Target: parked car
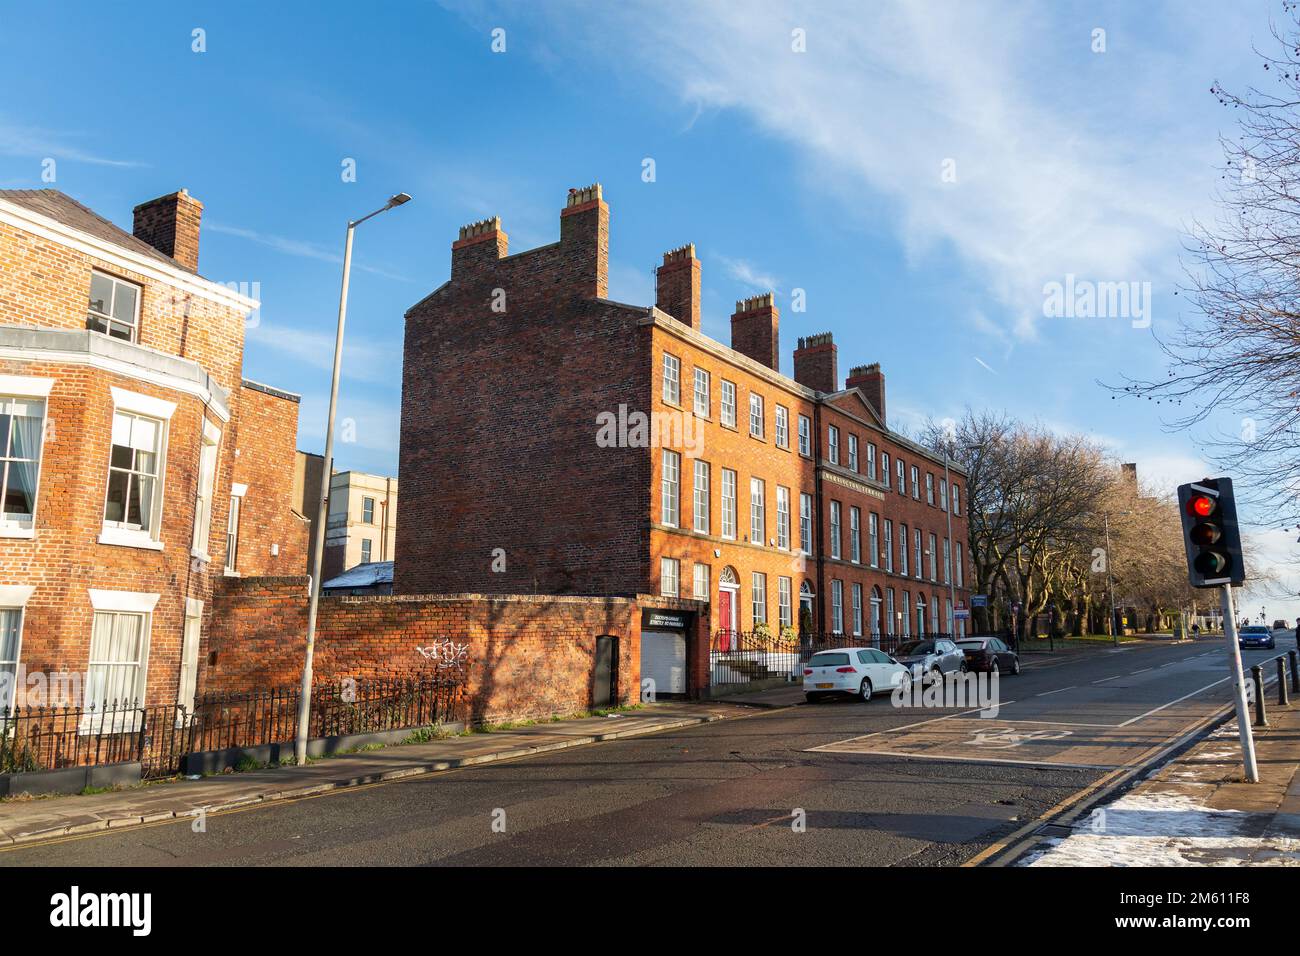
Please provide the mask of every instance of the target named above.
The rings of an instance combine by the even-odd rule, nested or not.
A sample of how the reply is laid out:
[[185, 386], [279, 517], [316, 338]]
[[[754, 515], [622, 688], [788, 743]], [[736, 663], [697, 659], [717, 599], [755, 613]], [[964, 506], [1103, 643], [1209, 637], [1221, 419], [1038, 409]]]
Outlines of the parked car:
[[1238, 632], [1239, 644], [1240, 648], [1255, 647], [1262, 647], [1270, 649], [1274, 649], [1276, 645], [1272, 631], [1266, 626], [1262, 625], [1247, 625], [1240, 628]]
[[908, 641], [898, 647], [893, 658], [899, 663], [907, 666], [915, 678], [929, 679], [949, 673], [967, 670], [966, 657], [953, 641], [941, 638]]
[[1005, 644], [1001, 639], [994, 637], [981, 637], [961, 640], [955, 642], [965, 655], [967, 669], [973, 671], [1001, 672], [1016, 675], [1020, 674], [1020, 664], [1018, 654]]
[[819, 652], [813, 655], [803, 668], [803, 685], [807, 702], [813, 703], [828, 695], [854, 695], [867, 702], [875, 693], [891, 693], [896, 686], [907, 690], [911, 682], [909, 669], [876, 648], [851, 647]]

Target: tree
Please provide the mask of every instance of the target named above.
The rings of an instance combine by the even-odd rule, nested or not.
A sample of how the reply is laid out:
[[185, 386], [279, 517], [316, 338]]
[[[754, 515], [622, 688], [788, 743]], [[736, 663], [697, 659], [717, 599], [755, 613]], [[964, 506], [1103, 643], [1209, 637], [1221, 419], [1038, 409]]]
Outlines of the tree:
[[1226, 432], [1220, 419], [1206, 449], [1225, 468], [1248, 480], [1239, 484], [1249, 499], [1270, 507], [1284, 525], [1300, 519], [1300, 218], [1300, 23], [1295, 2], [1282, 5], [1290, 21], [1284, 29], [1272, 28], [1276, 53], [1259, 55], [1273, 92], [1252, 87], [1241, 94], [1230, 93], [1215, 81], [1210, 91], [1239, 117], [1237, 136], [1220, 138], [1225, 159], [1217, 222], [1195, 222], [1185, 242], [1187, 288], [1196, 316], [1185, 320], [1170, 339], [1160, 343], [1170, 363], [1166, 379], [1155, 381], [1129, 379], [1115, 392], [1183, 408], [1169, 424], [1182, 430], [1201, 424], [1224, 412], [1241, 417]]

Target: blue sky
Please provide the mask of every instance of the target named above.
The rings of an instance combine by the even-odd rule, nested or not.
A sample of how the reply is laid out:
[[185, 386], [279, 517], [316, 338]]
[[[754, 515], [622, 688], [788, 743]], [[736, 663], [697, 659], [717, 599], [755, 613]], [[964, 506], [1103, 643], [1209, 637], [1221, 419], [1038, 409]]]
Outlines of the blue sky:
[[[446, 279], [458, 225], [501, 214], [514, 251], [555, 240], [566, 189], [599, 180], [611, 207], [611, 297], [648, 305], [662, 251], [693, 241], [703, 262], [704, 330], [726, 342], [734, 300], [774, 287], [782, 310], [782, 370], [799, 335], [833, 330], [842, 367], [879, 360], [888, 378], [890, 423], [910, 431], [925, 419], [985, 405], [1094, 435], [1148, 477], [1171, 485], [1209, 472], [1193, 435], [1167, 432], [1154, 405], [1112, 399], [1095, 382], [1161, 368], [1151, 333], [1126, 319], [1044, 318], [1043, 284], [1073, 275], [1092, 281], [1150, 282], [1153, 331], [1177, 322], [1180, 232], [1193, 218], [1212, 215], [1220, 136], [1233, 121], [1207, 90], [1215, 79], [1238, 88], [1261, 75], [1250, 45], [1264, 45], [1276, 3], [807, 3], [593, 3], [176, 4], [1, 3], [0, 73], [10, 94], [0, 104], [0, 185], [39, 188], [43, 158], [57, 160], [57, 187], [125, 226], [134, 203], [185, 186], [205, 203], [200, 270], [214, 280], [259, 283], [263, 309], [246, 351], [246, 375], [303, 394], [300, 447], [321, 448], [343, 226], [401, 189], [416, 200], [358, 230], [340, 416], [356, 422], [356, 441], [339, 445], [339, 466], [395, 473], [403, 310]], [[1280, 560], [1292, 539], [1278, 530], [1258, 535], [1263, 553]], [[807, 312], [790, 310], [792, 290], [806, 290]], [[343, 160], [356, 160], [357, 182], [342, 181]], [[1295, 616], [1300, 606], [1272, 600], [1270, 610]], [[495, 28], [505, 30], [505, 53], [491, 50]], [[206, 52], [193, 52], [193, 30], [205, 30]], [[642, 181], [644, 159], [655, 161], [655, 182]]]

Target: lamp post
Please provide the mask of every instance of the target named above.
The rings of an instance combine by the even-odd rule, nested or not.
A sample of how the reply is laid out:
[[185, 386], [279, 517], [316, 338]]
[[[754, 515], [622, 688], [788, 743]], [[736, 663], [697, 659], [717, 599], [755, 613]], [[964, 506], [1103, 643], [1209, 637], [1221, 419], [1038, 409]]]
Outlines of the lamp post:
[[[1119, 636], [1112, 574], [1111, 569], [1111, 546], [1109, 534], [1109, 512], [1104, 512], [1106, 551], [1105, 560], [1110, 601], [1111, 623], [1115, 647], [1119, 646]], [[1115, 513], [1122, 516], [1132, 514], [1128, 510]]]
[[295, 752], [296, 764], [305, 765], [310, 715], [314, 644], [321, 587], [321, 572], [327, 517], [327, 509], [333, 466], [333, 442], [346, 313], [354, 230], [362, 222], [407, 202], [412, 198], [407, 193], [399, 193], [392, 196], [383, 207], [347, 224], [341, 288], [328, 412], [324, 458], [315, 536], [315, 546], [309, 583], [310, 593], [304, 662], [301, 684]]
[[943, 503], [946, 515], [947, 533], [947, 544], [949, 551], [949, 560], [945, 566], [948, 579], [949, 603], [950, 612], [954, 617], [950, 625], [954, 632], [948, 636], [955, 639], [955, 618], [956, 612], [955, 589], [955, 576], [953, 562], [955, 548], [952, 539], [952, 507], [951, 500], [952, 496], [949, 463], [949, 457], [945, 448], [944, 457], [944, 494], [949, 500]]

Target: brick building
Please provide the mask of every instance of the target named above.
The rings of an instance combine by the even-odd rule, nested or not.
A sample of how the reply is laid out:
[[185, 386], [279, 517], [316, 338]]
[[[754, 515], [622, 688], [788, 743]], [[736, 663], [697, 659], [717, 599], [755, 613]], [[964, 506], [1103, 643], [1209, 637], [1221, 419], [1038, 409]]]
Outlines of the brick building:
[[[242, 378], [245, 319], [258, 303], [197, 273], [201, 204], [183, 190], [135, 207], [133, 232], [126, 232], [57, 190], [0, 190], [0, 618], [0, 679], [28, 675], [75, 675], [82, 679], [83, 697], [53, 702], [103, 706], [106, 701], [140, 699], [152, 704], [192, 699], [215, 586], [224, 576], [299, 573], [305, 561], [306, 524], [291, 508], [291, 478], [297, 426], [298, 397]], [[5, 693], [0, 707], [17, 701]]]
[[[738, 302], [729, 347], [700, 333], [700, 263], [689, 245], [664, 254], [654, 306], [632, 306], [607, 298], [609, 211], [598, 185], [571, 192], [560, 217], [560, 241], [512, 255], [499, 218], [467, 225], [452, 245], [451, 278], [407, 312], [399, 477], [403, 492], [396, 544], [395, 592], [553, 593], [694, 598], [709, 628], [682, 626], [663, 638], [668, 656], [695, 658], [684, 642], [700, 630], [725, 643], [733, 631], [796, 628], [803, 613], [812, 629], [870, 636], [962, 631], [961, 610], [968, 606], [964, 472], [887, 427], [885, 377], [878, 364], [855, 366], [841, 384], [836, 347], [829, 333], [799, 340], [792, 377], [780, 373], [779, 316], [772, 294]], [[643, 668], [651, 652], [642, 632]]]

